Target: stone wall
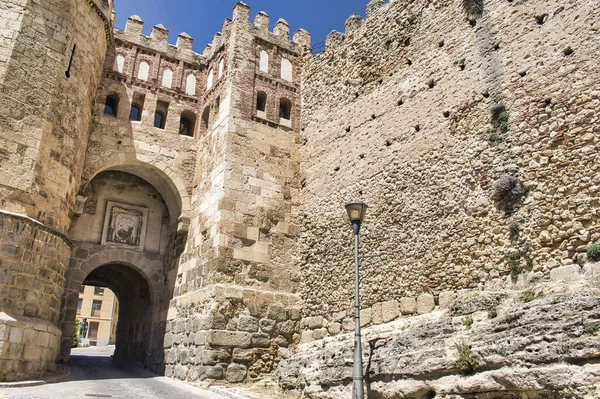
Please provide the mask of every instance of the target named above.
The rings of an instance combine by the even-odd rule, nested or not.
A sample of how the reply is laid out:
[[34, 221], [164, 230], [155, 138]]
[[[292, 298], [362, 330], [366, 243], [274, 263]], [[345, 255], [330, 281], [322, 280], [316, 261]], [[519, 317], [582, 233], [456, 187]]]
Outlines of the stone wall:
[[[584, 263], [586, 246], [599, 239], [596, 170], [598, 119], [600, 105], [597, 70], [593, 59], [598, 53], [598, 6], [590, 3], [567, 4], [557, 1], [485, 2], [482, 10], [465, 8], [465, 2], [448, 0], [439, 2], [371, 1], [366, 22], [354, 15], [346, 23], [346, 35], [330, 34], [325, 52], [306, 56], [303, 70], [302, 199], [303, 232], [299, 248], [305, 316], [324, 316], [332, 321], [333, 315], [351, 308], [353, 293], [352, 233], [343, 206], [346, 201], [361, 199], [371, 205], [361, 232], [363, 254], [361, 286], [364, 306], [427, 294], [440, 301], [440, 292], [481, 287], [489, 280], [510, 274], [508, 255], [516, 259], [515, 271], [530, 270], [548, 275], [555, 266]], [[495, 199], [495, 182], [516, 182], [505, 177], [514, 176], [528, 189], [512, 209]]]
[[[533, 398], [572, 398], [597, 397], [598, 369], [596, 362], [599, 355], [597, 348], [599, 324], [596, 317], [599, 308], [598, 287], [600, 267], [597, 263], [580, 266], [564, 266], [553, 270], [551, 282], [539, 283], [543, 273], [532, 273], [515, 281], [498, 280], [485, 291], [461, 292], [442, 309], [426, 314], [410, 316], [363, 330], [363, 366], [368, 396], [381, 399], [420, 398], [514, 398], [527, 396]], [[353, 333], [346, 333], [334, 337], [321, 339], [300, 345], [297, 353], [291, 358], [282, 362], [274, 378], [283, 389], [311, 399], [331, 399], [348, 397], [351, 392]]]

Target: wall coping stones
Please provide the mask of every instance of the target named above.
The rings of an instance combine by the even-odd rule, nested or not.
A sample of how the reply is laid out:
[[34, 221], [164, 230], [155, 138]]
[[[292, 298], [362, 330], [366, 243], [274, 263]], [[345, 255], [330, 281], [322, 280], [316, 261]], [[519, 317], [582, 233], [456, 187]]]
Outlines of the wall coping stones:
[[52, 227], [44, 224], [39, 221], [32, 218], [28, 216], [0, 209], [0, 216], [7, 216], [29, 224], [40, 229], [45, 231], [59, 238], [71, 249], [74, 247], [73, 243], [67, 236], [67, 235]]

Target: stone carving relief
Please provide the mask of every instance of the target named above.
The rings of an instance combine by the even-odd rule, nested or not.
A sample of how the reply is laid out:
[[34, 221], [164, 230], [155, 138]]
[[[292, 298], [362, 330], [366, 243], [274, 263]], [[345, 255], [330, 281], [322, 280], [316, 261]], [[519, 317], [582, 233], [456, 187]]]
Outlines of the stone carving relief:
[[102, 245], [110, 245], [123, 246], [143, 250], [145, 237], [148, 212], [147, 208], [108, 201], [106, 212], [102, 240]]

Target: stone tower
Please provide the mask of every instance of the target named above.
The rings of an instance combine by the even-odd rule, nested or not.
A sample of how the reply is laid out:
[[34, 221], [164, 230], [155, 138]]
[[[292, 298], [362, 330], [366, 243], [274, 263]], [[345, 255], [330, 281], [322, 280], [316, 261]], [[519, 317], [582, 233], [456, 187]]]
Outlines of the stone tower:
[[52, 366], [58, 351], [61, 333], [58, 324], [61, 300], [72, 245], [66, 234], [70, 225], [72, 212], [80, 182], [91, 123], [93, 106], [107, 47], [112, 37], [112, 0], [83, 0], [35, 1], [11, 0], [0, 3], [0, 24], [3, 28], [0, 43], [0, 339], [2, 358], [0, 380], [11, 380], [34, 376]]

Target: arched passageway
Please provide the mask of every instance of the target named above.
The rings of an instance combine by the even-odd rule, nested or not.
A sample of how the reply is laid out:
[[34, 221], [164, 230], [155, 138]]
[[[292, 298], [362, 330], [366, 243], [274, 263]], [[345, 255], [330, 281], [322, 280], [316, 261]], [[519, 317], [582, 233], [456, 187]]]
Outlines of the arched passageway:
[[112, 263], [100, 267], [91, 272], [85, 279], [83, 284], [109, 288], [114, 292], [120, 303], [115, 348], [115, 358], [143, 364], [147, 355], [150, 351], [149, 345], [152, 341], [152, 301], [150, 289], [147, 281], [141, 274], [132, 268], [122, 264]]

